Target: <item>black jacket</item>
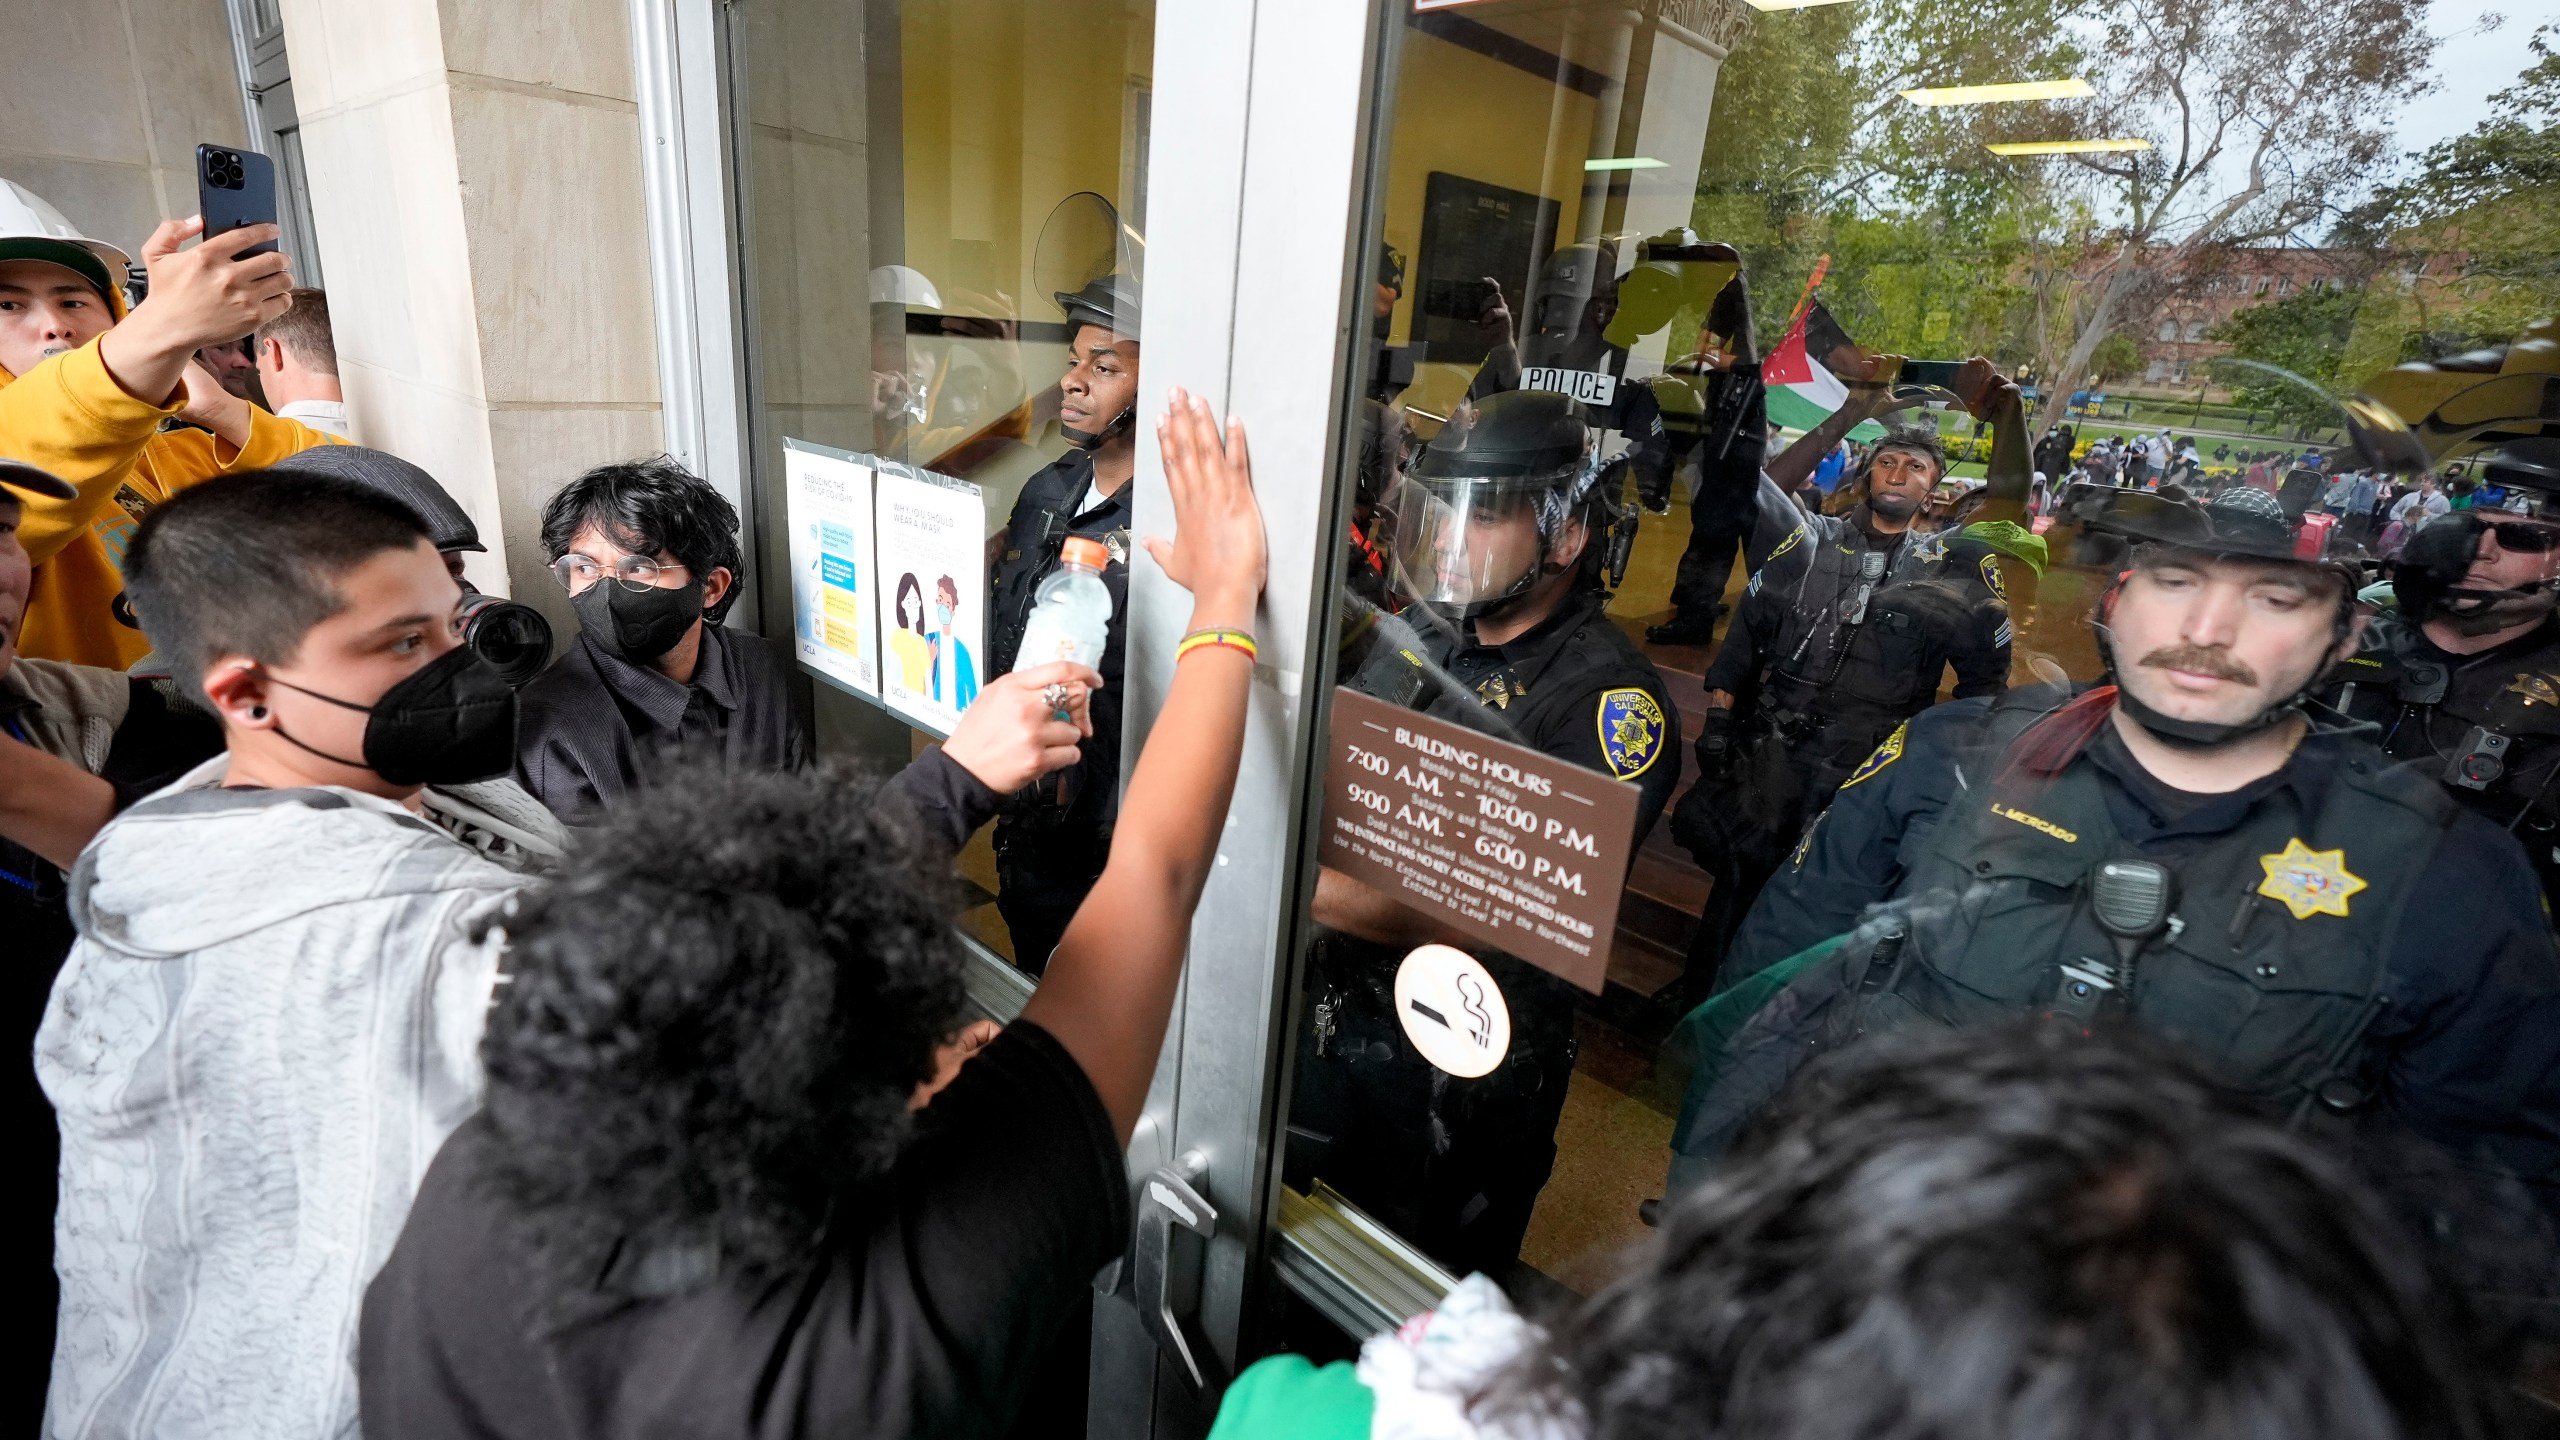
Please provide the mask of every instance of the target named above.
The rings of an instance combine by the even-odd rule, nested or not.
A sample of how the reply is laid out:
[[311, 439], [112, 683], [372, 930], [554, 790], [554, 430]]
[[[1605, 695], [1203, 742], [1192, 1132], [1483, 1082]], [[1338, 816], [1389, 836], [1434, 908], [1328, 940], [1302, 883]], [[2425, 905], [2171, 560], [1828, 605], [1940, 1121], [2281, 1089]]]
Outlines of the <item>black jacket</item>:
[[690, 684], [680, 684], [645, 666], [634, 665], [599, 649], [583, 635], [519, 693], [517, 780], [568, 825], [590, 824], [645, 777], [651, 765], [678, 749], [713, 754], [742, 769], [787, 770], [805, 766], [811, 753], [786, 684], [785, 669], [770, 645], [757, 635], [705, 623], [696, 674]]

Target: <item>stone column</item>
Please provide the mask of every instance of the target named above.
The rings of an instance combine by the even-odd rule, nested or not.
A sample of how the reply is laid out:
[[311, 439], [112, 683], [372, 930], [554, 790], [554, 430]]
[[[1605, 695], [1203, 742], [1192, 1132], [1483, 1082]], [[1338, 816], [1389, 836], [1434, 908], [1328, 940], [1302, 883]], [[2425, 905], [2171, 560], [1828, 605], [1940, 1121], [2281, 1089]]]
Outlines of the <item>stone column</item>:
[[657, 453], [661, 444], [653, 311], [628, 23], [621, 0], [284, 0], [287, 48], [301, 112], [311, 197], [327, 274], [343, 382], [359, 436], [427, 467], [473, 516], [492, 552], [469, 570], [476, 584], [543, 606], [567, 634], [567, 598], [543, 575], [537, 523], [542, 502], [566, 479], [597, 462]]

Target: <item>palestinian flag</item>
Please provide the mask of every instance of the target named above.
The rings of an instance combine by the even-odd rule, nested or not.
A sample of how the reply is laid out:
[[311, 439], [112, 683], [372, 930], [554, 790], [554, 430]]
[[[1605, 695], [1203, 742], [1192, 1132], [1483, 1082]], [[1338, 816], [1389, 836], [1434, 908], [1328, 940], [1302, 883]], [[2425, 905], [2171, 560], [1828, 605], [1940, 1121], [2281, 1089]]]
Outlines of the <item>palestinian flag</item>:
[[[1847, 399], [1847, 386], [1811, 355], [1807, 340], [1808, 322], [1830, 335], [1840, 335], [1839, 329], [1817, 299], [1806, 305], [1762, 367], [1769, 421], [1794, 430], [1809, 430], [1834, 414]], [[1852, 439], [1871, 440], [1884, 434], [1883, 426], [1870, 419], [1849, 432]]]

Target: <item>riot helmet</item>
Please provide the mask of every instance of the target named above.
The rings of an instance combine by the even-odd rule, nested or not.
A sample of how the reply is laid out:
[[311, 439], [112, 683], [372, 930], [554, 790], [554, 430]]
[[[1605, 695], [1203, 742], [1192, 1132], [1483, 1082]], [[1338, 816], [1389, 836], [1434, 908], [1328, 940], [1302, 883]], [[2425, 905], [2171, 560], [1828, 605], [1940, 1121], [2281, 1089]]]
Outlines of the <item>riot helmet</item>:
[[[1533, 592], [1543, 580], [1577, 566], [1600, 539], [1608, 507], [1590, 433], [1569, 398], [1548, 392], [1513, 390], [1462, 406], [1380, 504], [1386, 523], [1392, 584], [1399, 593], [1456, 620], [1497, 615]], [[1559, 559], [1576, 521], [1585, 527], [1576, 554]]]
[[1557, 249], [1542, 265], [1528, 301], [1528, 333], [1523, 345], [1523, 362], [1528, 365], [1561, 364], [1578, 366], [1596, 363], [1606, 348], [1601, 337], [1616, 312], [1618, 297], [1617, 254], [1614, 245], [1604, 241], [1582, 241]]
[[[1126, 275], [1110, 274], [1096, 278], [1074, 292], [1055, 292], [1053, 299], [1067, 319], [1070, 345], [1078, 331], [1087, 326], [1099, 327], [1134, 341], [1140, 335], [1140, 291], [1136, 282]], [[1133, 428], [1136, 407], [1135, 401], [1096, 429], [1089, 431], [1061, 424], [1062, 434], [1076, 449], [1090, 451]]]
[[[2361, 552], [2352, 548], [2302, 553], [2303, 536], [2274, 495], [2248, 487], [2231, 487], [2205, 504], [2166, 498], [2148, 491], [2111, 491], [2101, 512], [2087, 522], [2089, 530], [2116, 536], [2140, 550], [2147, 547], [2224, 559], [2274, 561], [2318, 572], [2334, 580], [2337, 593], [2331, 636], [2332, 652], [2348, 636], [2355, 619], [2357, 589], [2362, 577]], [[2123, 666], [2132, 658], [2117, 656], [2111, 623], [2122, 580], [2121, 575], [2093, 617], [2099, 655], [2118, 690], [2117, 704], [2138, 724], [2165, 743], [2188, 748], [2215, 748], [2269, 727], [2295, 712], [2305, 698], [2314, 693], [2331, 666], [2324, 664], [2288, 695], [2273, 700], [2255, 715], [2233, 724], [2182, 719], [2158, 712], [2122, 683]]]
[[2391, 574], [2400, 612], [2415, 623], [2443, 620], [2464, 635], [2482, 635], [2531, 623], [2560, 607], [2560, 577], [2549, 560], [2539, 563], [2540, 577], [2509, 586], [2468, 585], [2486, 538], [2493, 533], [2502, 552], [2545, 555], [2560, 546], [2560, 438], [2529, 435], [2477, 455], [2478, 484], [2505, 492], [2494, 505], [2466, 508], [2424, 520], [2408, 538]]

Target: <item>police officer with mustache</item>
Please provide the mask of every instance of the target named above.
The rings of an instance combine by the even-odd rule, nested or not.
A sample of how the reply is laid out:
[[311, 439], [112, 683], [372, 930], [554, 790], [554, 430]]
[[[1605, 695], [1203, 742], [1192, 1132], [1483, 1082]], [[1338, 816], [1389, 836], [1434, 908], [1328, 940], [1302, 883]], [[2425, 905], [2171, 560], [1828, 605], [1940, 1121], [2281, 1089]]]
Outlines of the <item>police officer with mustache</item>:
[[2036, 686], [1922, 710], [1853, 773], [1751, 910], [1733, 949], [1727, 982], [1780, 991], [1724, 1054], [1703, 1057], [1676, 1142], [1675, 1186], [1698, 1173], [1805, 1053], [1912, 1026], [1964, 1026], [2040, 1014], [2069, 1029], [2134, 1024], [2180, 1045], [2221, 1082], [2316, 1130], [2418, 1137], [2448, 1155], [2461, 1181], [2427, 1203], [2483, 1197], [2468, 1181], [2518, 1182], [2550, 1211], [2560, 1187], [2560, 972], [2534, 872], [2513, 839], [2308, 699], [2359, 645], [2355, 566], [2295, 557], [2296, 532], [2273, 496], [2241, 487], [2205, 505], [2118, 491], [2094, 525], [2125, 547], [2094, 621], [2109, 677], [2096, 687]]

